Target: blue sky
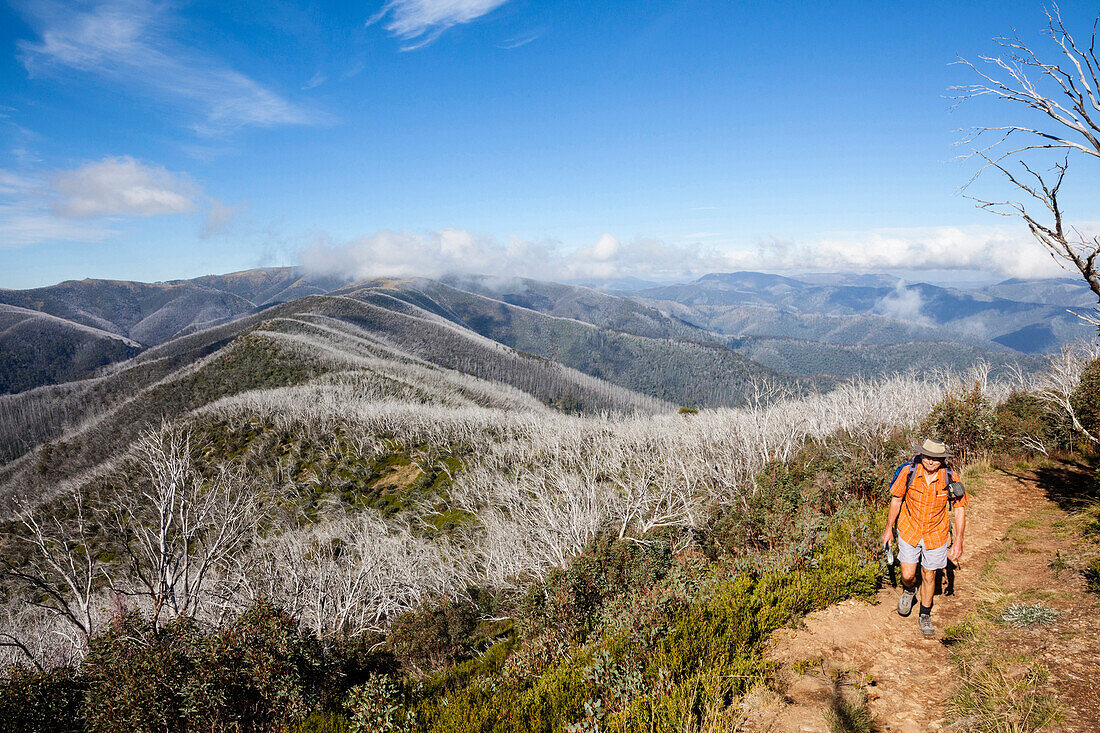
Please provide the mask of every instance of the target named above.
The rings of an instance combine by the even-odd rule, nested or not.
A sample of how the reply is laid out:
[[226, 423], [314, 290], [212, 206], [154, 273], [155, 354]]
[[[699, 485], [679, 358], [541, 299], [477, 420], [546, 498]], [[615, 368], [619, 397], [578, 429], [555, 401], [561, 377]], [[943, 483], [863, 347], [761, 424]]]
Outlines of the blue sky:
[[[297, 264], [352, 274], [437, 275], [452, 269], [553, 278], [627, 277], [666, 279], [719, 270], [805, 271], [910, 269], [969, 278], [1059, 273], [1016, 223], [979, 211], [957, 192], [975, 166], [958, 160], [958, 128], [1008, 120], [1011, 108], [975, 101], [952, 111], [948, 88], [974, 79], [955, 59], [994, 52], [992, 37], [1015, 30], [1033, 40], [1045, 22], [1040, 3], [730, 3], [726, 2], [564, 3], [517, 0], [405, 0], [315, 5], [273, 1], [233, 3], [12, 2], [0, 12], [0, 287], [29, 287], [85, 277], [161, 280], [270, 265]], [[1064, 201], [1072, 218], [1086, 227], [1100, 220], [1095, 169], [1073, 168]], [[1099, 8], [1096, 3], [1061, 3], [1069, 27], [1085, 32]], [[988, 194], [1007, 193], [989, 178]]]

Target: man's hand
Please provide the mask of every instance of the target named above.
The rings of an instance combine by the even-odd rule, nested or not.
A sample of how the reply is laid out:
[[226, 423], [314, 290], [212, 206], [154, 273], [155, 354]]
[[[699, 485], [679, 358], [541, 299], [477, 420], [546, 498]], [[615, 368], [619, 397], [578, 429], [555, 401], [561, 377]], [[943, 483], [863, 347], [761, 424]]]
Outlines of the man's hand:
[[949, 559], [954, 563], [957, 563], [961, 556], [963, 551], [963, 544], [961, 538], [956, 540], [949, 550], [948, 555]]
[[884, 531], [880, 543], [880, 547], [884, 547], [890, 545], [892, 538], [892, 534], [891, 527], [888, 526]]

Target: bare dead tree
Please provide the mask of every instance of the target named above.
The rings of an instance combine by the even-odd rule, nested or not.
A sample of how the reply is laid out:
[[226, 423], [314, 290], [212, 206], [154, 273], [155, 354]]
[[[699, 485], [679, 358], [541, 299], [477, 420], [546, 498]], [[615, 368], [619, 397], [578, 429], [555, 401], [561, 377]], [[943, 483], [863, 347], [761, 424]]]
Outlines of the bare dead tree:
[[165, 426], [159, 430], [144, 434], [135, 445], [135, 456], [147, 475], [142, 490], [122, 496], [114, 512], [115, 524], [123, 538], [134, 588], [128, 592], [148, 599], [154, 626], [166, 611], [175, 616], [194, 616], [204, 600], [204, 593], [213, 576], [223, 571], [233, 556], [245, 543], [255, 519], [257, 498], [241, 477], [226, 468], [212, 477], [203, 477], [191, 463], [190, 435], [182, 428]]
[[[995, 201], [972, 197], [980, 207], [1003, 216], [1022, 218], [1038, 243], [1065, 269], [1075, 268], [1100, 300], [1100, 273], [1096, 267], [1100, 250], [1100, 237], [1084, 235], [1078, 228], [1067, 225], [1059, 197], [1072, 154], [1100, 158], [1100, 64], [1096, 52], [1096, 21], [1087, 48], [1081, 47], [1067, 29], [1057, 9], [1046, 11], [1048, 22], [1046, 32], [1058, 49], [1048, 61], [1017, 36], [994, 39], [1004, 51], [1000, 56], [980, 56], [981, 67], [965, 59], [959, 59], [979, 77], [978, 83], [953, 87], [953, 98], [960, 102], [983, 97], [997, 98], [1034, 111], [1046, 120], [1042, 126], [1017, 125], [981, 126], [973, 129], [959, 144], [973, 146], [971, 154], [986, 161], [967, 186], [989, 169], [998, 170], [1020, 193], [1022, 200], [1010, 199]], [[1064, 157], [1048, 170], [1041, 170], [1034, 157], [1043, 151], [1064, 151]]]
[[[19, 517], [23, 530], [17, 537], [27, 550], [22, 563], [4, 559], [4, 574], [23, 586], [27, 592], [23, 598], [26, 604], [40, 608], [63, 621], [59, 631], [72, 649], [83, 650], [95, 629], [96, 615], [94, 605], [97, 583], [106, 579], [93, 546], [93, 530], [83, 495], [78, 491], [71, 496], [71, 514], [63, 516], [55, 510], [38, 517], [31, 508], [24, 508]], [[30, 651], [26, 640], [6, 631], [0, 637], [0, 645], [19, 648], [39, 664]]]
[[1049, 357], [1049, 367], [1037, 381], [1034, 392], [1040, 400], [1069, 417], [1074, 428], [1093, 443], [1100, 443], [1100, 436], [1093, 435], [1079, 420], [1074, 404], [1074, 395], [1080, 383], [1082, 374], [1089, 363], [1100, 356], [1100, 347], [1095, 345], [1078, 344], [1064, 346], [1060, 352]]

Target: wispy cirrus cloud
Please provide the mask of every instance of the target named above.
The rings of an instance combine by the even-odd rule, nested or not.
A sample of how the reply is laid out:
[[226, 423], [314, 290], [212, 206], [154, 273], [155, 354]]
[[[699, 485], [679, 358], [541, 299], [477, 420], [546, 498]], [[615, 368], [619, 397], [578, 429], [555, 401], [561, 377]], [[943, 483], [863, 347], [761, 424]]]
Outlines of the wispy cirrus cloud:
[[370, 23], [386, 20], [384, 26], [388, 32], [408, 43], [401, 50], [412, 50], [426, 46], [436, 40], [442, 33], [456, 25], [467, 23], [483, 16], [505, 4], [509, 0], [389, 0], [378, 13], [371, 19]]
[[170, 5], [144, 0], [104, 0], [87, 4], [72, 4], [48, 0], [24, 3], [20, 8], [39, 39], [19, 41], [19, 58], [31, 76], [60, 75], [66, 72], [81, 72], [109, 80], [133, 92], [193, 111], [192, 128], [202, 134], [220, 134], [239, 127], [315, 124], [324, 121], [324, 116], [297, 106], [270, 89], [219, 60], [176, 40], [181, 23]]

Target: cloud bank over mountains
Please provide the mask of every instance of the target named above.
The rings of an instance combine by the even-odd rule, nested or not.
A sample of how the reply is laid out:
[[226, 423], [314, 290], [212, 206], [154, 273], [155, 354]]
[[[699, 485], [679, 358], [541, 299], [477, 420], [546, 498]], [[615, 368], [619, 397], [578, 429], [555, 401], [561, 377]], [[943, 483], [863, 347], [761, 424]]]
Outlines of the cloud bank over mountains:
[[[797, 242], [772, 238], [754, 246], [737, 248], [696, 242], [677, 244], [639, 236], [625, 243], [606, 232], [593, 245], [569, 248], [556, 241], [533, 242], [514, 236], [505, 242], [454, 227], [424, 233], [385, 230], [343, 244], [323, 239], [301, 250], [301, 264], [315, 273], [363, 278], [483, 274], [565, 280], [632, 277], [662, 281], [714, 272], [744, 270], [791, 272], [840, 271], [866, 272], [975, 271], [1002, 277], [1057, 277], [1065, 272], [1024, 232], [992, 227], [932, 227], [916, 229], [831, 234]], [[895, 315], [920, 313], [919, 294], [901, 290], [883, 307]]]

